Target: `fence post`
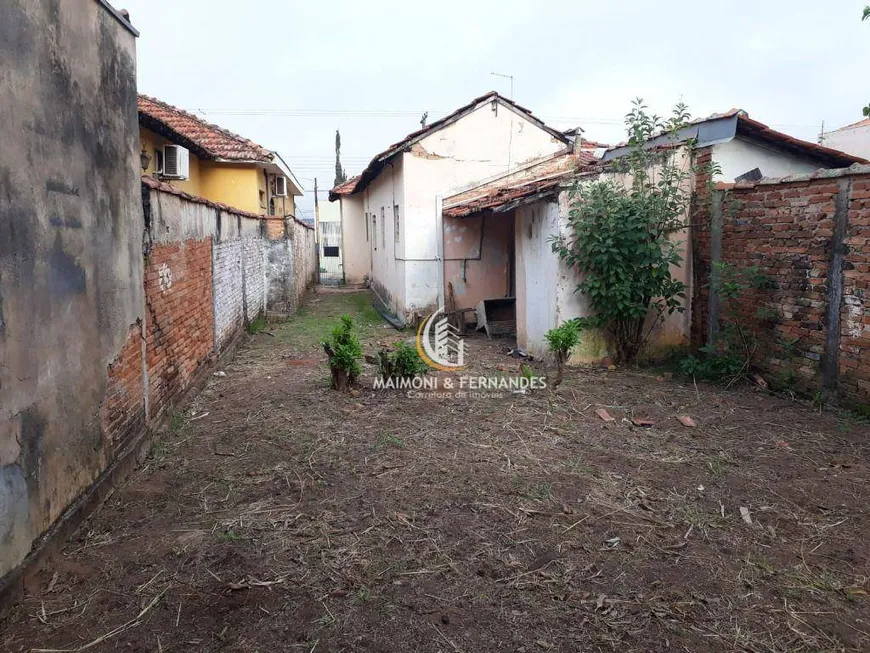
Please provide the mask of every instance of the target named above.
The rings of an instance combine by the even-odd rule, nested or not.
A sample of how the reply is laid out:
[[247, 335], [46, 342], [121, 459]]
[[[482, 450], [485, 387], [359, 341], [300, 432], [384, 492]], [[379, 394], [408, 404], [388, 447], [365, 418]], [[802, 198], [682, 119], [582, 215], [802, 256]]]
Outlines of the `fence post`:
[[848, 215], [852, 184], [850, 177], [840, 179], [838, 192], [835, 199], [834, 224], [833, 234], [830, 241], [830, 261], [828, 266], [826, 333], [823, 356], [821, 362], [822, 387], [830, 400], [836, 398], [839, 369], [839, 355], [841, 304], [843, 300], [843, 270], [845, 258], [848, 249], [844, 242], [848, 227]]
[[722, 210], [724, 191], [713, 190], [711, 196], [711, 232], [710, 255], [710, 285], [708, 295], [708, 309], [707, 344], [712, 344], [718, 334], [719, 328], [719, 293], [718, 288], [719, 274], [718, 265], [721, 261], [723, 228], [723, 215]]

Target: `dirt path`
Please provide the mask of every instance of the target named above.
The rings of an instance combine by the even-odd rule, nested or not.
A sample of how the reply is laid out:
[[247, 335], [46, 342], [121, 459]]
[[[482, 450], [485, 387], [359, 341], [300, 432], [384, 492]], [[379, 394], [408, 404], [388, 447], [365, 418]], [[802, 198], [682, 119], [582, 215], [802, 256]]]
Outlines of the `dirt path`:
[[[343, 311], [356, 314], [368, 349], [407, 336], [383, 327], [362, 294], [322, 295], [294, 321], [257, 335], [190, 408], [179, 414], [142, 469], [93, 516], [8, 620], [0, 625], [0, 650], [80, 648], [98, 640], [88, 651], [235, 651], [239, 652], [414, 651], [479, 653], [501, 651], [870, 651], [868, 473], [870, 428], [858, 421], [745, 389], [729, 391], [629, 372], [577, 371], [554, 393], [508, 394], [502, 399], [409, 399], [401, 393], [365, 390], [356, 398], [328, 390], [328, 373], [317, 343]], [[502, 374], [517, 362], [504, 354], [504, 343], [472, 339], [469, 356], [474, 374]], [[594, 412], [603, 406], [618, 420], [606, 425]], [[674, 417], [689, 414], [698, 428], [683, 428]], [[634, 427], [630, 418], [649, 418], [653, 428]], [[751, 525], [739, 513], [747, 507]]]

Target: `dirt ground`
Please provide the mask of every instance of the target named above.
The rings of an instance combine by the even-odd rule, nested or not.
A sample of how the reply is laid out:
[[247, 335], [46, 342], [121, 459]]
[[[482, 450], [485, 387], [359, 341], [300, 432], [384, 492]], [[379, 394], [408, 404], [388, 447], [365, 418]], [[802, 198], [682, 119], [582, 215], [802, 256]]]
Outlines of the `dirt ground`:
[[[295, 319], [254, 335], [195, 402], [176, 415], [141, 470], [89, 520], [0, 628], [0, 649], [12, 652], [33, 650], [278, 652], [413, 651], [456, 653], [576, 651], [870, 651], [868, 475], [870, 428], [857, 419], [746, 388], [726, 390], [637, 371], [572, 370], [559, 390], [479, 398], [408, 398], [404, 392], [372, 390], [374, 370], [367, 365], [359, 398], [330, 391], [324, 355], [317, 344], [342, 312], [356, 315], [368, 354], [382, 344], [410, 337], [386, 327], [359, 294], [321, 294]], [[469, 339], [470, 375], [515, 375], [519, 362], [506, 355], [509, 342]], [[698, 427], [683, 427], [675, 418], [689, 414]], [[594, 412], [601, 407], [617, 419], [607, 424]], [[632, 419], [650, 419], [651, 428], [634, 426]]]

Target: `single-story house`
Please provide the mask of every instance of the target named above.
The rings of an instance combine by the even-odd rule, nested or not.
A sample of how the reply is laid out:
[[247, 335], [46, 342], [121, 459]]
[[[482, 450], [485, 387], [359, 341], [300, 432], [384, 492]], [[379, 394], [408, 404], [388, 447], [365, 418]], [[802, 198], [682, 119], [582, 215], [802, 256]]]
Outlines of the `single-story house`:
[[[615, 146], [604, 151], [599, 162], [580, 158], [585, 153], [561, 153], [521, 170], [508, 173], [442, 198], [445, 256], [442, 266], [445, 287], [464, 290], [471, 301], [462, 301], [463, 292], [456, 292], [456, 308], [476, 308], [479, 295], [468, 286], [483, 279], [469, 276], [469, 258], [480, 257], [487, 263], [485, 284], [476, 288], [490, 299], [508, 299], [515, 302], [516, 335], [519, 347], [536, 356], [547, 355], [546, 332], [570, 319], [591, 314], [585, 298], [574, 291], [580, 280], [576, 271], [567, 267], [552, 250], [552, 239], [570, 236], [568, 220], [571, 188], [575, 183], [587, 183], [606, 178], [621, 179], [612, 164], [629, 151], [627, 146]], [[791, 137], [750, 118], [744, 111], [733, 110], [691, 123], [677, 134], [662, 134], [650, 140], [645, 147], [672, 146], [679, 165], [687, 171], [691, 194], [715, 181], [733, 181], [738, 178], [776, 177], [827, 168], [838, 168], [864, 162], [861, 158]], [[685, 311], [668, 317], [655, 334], [656, 343], [664, 347], [688, 343], [691, 327], [691, 292], [686, 296]], [[594, 334], [584, 334], [584, 340], [575, 353], [575, 361], [590, 362], [607, 356], [605, 342]], [[673, 272], [691, 289], [693, 280], [691, 240], [688, 228], [676, 236], [682, 248], [683, 265]], [[486, 244], [505, 237], [510, 239], [500, 252], [486, 251]], [[489, 257], [496, 254], [500, 257], [497, 265]], [[468, 245], [482, 242], [483, 250]], [[709, 171], [717, 171], [712, 180]]]
[[[443, 118], [411, 134], [374, 157], [362, 174], [332, 189], [329, 200], [340, 202], [344, 275], [348, 283], [369, 282], [383, 309], [403, 325], [432, 312], [444, 303], [444, 264], [459, 277], [463, 274], [477, 282], [489, 283], [488, 266], [508, 267], [513, 239], [508, 228], [488, 229], [480, 240], [462, 223], [451, 235], [453, 243], [464, 242], [469, 251], [452, 253], [445, 250], [442, 235], [452, 224], [442, 225], [442, 198], [470, 185], [486, 182], [559, 154], [573, 151], [573, 139], [545, 124], [525, 108], [493, 91], [477, 98]], [[501, 285], [486, 292], [510, 293], [510, 288]]]

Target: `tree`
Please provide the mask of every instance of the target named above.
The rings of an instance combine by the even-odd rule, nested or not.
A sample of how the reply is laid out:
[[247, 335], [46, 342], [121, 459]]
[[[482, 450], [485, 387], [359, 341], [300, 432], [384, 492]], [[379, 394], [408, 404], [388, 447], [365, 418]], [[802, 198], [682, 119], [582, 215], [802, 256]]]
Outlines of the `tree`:
[[347, 181], [347, 177], [345, 169], [341, 165], [340, 159], [341, 139], [339, 130], [337, 128], [335, 138], [335, 155], [336, 159], [335, 164], [335, 175], [334, 186], [337, 186]]
[[[576, 183], [571, 192], [569, 219], [570, 237], [553, 239], [553, 250], [583, 277], [576, 290], [587, 297], [594, 314], [576, 321], [580, 327], [601, 329], [607, 338], [615, 361], [622, 363], [636, 361], [655, 325], [663, 320], [665, 315], [683, 311], [682, 301], [685, 297], [685, 285], [671, 276], [671, 268], [683, 263], [677, 244], [672, 235], [687, 226], [685, 218], [690, 199], [689, 172], [680, 166], [682, 148], [667, 146], [676, 144], [678, 133], [690, 118], [685, 104], [678, 104], [667, 121], [649, 113], [639, 98], [625, 119], [628, 135], [628, 153], [614, 163], [613, 172], [625, 175], [622, 179], [609, 179], [586, 184]], [[647, 142], [660, 133], [671, 133], [673, 141], [653, 148]]]

